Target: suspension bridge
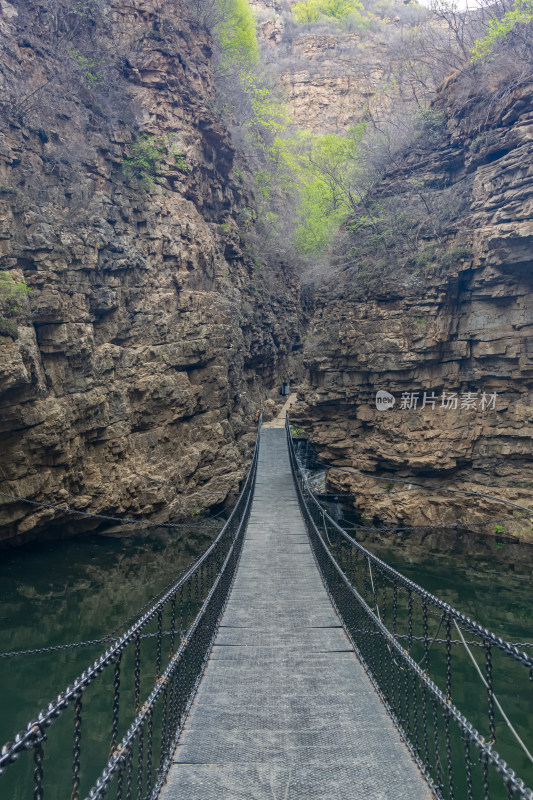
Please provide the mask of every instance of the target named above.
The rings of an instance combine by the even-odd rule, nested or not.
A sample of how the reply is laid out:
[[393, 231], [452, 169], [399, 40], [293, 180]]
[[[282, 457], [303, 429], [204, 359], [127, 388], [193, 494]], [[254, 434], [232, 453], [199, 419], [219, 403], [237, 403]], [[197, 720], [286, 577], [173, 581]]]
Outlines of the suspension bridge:
[[[323, 503], [313, 495], [297, 460], [288, 418], [258, 429], [255, 451], [245, 485], [225, 526], [200, 559], [75, 681], [1, 749], [0, 794], [11, 799], [56, 797], [155, 800], [323, 799], [425, 800], [433, 797], [461, 800], [533, 799], [533, 792], [516, 768], [528, 770], [532, 758], [525, 741], [498, 701], [499, 684], [512, 681], [530, 701], [533, 660], [524, 650], [500, 638], [412, 582], [365, 549], [330, 517]], [[462, 684], [479, 690], [479, 708], [474, 721], [461, 713]], [[54, 732], [70, 728], [70, 747]]]

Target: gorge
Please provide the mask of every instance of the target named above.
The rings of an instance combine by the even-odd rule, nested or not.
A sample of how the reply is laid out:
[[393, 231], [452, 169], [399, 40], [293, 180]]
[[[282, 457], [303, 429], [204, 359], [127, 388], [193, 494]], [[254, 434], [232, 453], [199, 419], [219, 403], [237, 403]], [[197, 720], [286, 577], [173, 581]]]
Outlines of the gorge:
[[426, 0], [182, 0], [0, 0], [0, 686], [0, 794], [8, 800], [50, 797], [249, 800], [253, 798], [533, 800], [531, 733], [533, 496], [533, 0]]
[[[296, 200], [256, 181], [261, 170], [217, 95], [222, 66], [206, 4], [188, 8], [184, 3], [143, 0], [125, 8], [120, 1], [79, 4], [2, 1], [1, 268], [15, 286], [24, 280], [30, 292], [19, 303], [16, 325], [5, 317], [0, 337], [2, 540], [13, 543], [95, 530], [99, 520], [71, 516], [59, 507], [115, 517], [181, 520], [221, 506], [235, 494], [246, 467], [256, 411], [275, 409], [282, 380], [299, 386], [299, 401], [291, 413], [328, 465], [434, 487], [402, 489], [333, 469], [327, 475], [331, 491], [354, 493], [353, 510], [379, 524], [422, 525], [505, 518], [505, 533], [531, 539], [531, 516], [485, 497], [454, 495], [447, 489], [466, 490], [531, 508], [532, 348], [531, 228], [533, 123], [531, 74], [517, 76], [500, 60], [501, 69], [462, 65], [434, 92], [425, 117], [395, 123], [401, 140], [365, 195], [374, 210], [361, 227], [348, 226], [327, 255], [303, 260], [285, 247], [284, 232], [262, 239], [258, 233], [279, 200], [281, 218]], [[360, 7], [351, 28], [323, 15], [318, 22], [297, 25], [289, 4], [254, 3], [263, 67], [283, 96], [291, 123], [320, 135], [344, 135], [360, 124], [382, 125], [395, 113], [412, 118], [402, 66], [414, 38], [432, 27], [416, 4]], [[380, 412], [373, 401], [379, 389], [395, 396], [395, 408]], [[271, 205], [260, 210], [265, 193]]]

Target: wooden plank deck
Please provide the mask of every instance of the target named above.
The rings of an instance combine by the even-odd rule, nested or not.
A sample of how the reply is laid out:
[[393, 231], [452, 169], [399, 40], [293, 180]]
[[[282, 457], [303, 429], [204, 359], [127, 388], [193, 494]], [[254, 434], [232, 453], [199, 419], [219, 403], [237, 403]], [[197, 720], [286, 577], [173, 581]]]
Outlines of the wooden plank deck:
[[284, 429], [262, 429], [255, 495], [237, 574], [207, 667], [176, 751], [160, 800], [366, 800], [429, 800], [433, 796], [359, 663], [329, 599], [315, 563], [294, 490]]

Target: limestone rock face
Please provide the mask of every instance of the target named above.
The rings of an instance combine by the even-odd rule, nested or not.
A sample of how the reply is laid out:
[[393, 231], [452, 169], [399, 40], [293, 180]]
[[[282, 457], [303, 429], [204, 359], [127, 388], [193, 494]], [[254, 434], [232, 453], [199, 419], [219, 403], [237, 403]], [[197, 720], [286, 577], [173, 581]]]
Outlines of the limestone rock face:
[[[501, 523], [505, 531], [532, 535], [531, 515], [523, 520], [519, 510], [486, 499], [446, 491], [477, 491], [533, 508], [533, 279], [532, 275], [533, 145], [533, 85], [510, 94], [492, 109], [481, 132], [475, 110], [452, 81], [436, 105], [451, 112], [445, 143], [432, 151], [414, 149], [405, 155], [403, 169], [383, 181], [382, 194], [395, 194], [404, 177], [424, 183], [436, 208], [447, 191], [464, 202], [464, 213], [448, 227], [445, 257], [427, 273], [421, 268], [401, 283], [393, 271], [382, 275], [371, 288], [357, 288], [354, 270], [340, 271], [335, 282], [326, 282], [317, 293], [317, 306], [303, 352], [309, 371], [294, 418], [317, 444], [320, 458], [336, 466], [382, 477], [382, 482], [332, 469], [328, 474], [331, 488], [355, 494], [354, 506], [370, 520], [418, 525], [493, 520], [484, 530], [493, 533], [499, 518], [514, 517]], [[381, 410], [376, 407], [376, 394], [380, 389], [394, 395], [394, 407]], [[432, 491], [387, 480], [401, 478], [435, 487]], [[456, 93], [467, 112], [457, 113]]]
[[[281, 75], [281, 82], [293, 120], [304, 129], [309, 129], [317, 133], [341, 132], [362, 119], [369, 101], [376, 105], [378, 91], [391, 76], [392, 62], [390, 50], [378, 31], [374, 35], [357, 33], [328, 33], [321, 35], [309, 34], [291, 43], [289, 59], [294, 65]], [[383, 106], [384, 98], [379, 102]]]
[[[174, 520], [217, 505], [237, 490], [248, 464], [256, 411], [281, 380], [297, 374], [291, 348], [299, 339], [299, 283], [284, 264], [271, 264], [266, 277], [246, 256], [236, 220], [241, 207], [252, 204], [233, 176], [234, 149], [214, 109], [209, 36], [181, 2], [106, 3], [95, 35], [88, 23], [87, 37], [95, 37], [94, 64], [88, 66], [75, 42], [66, 52], [44, 2], [0, 2], [3, 113], [0, 123], [0, 269], [9, 270], [15, 280], [25, 279], [31, 289], [16, 337], [0, 334], [0, 492], [0, 538], [21, 542], [31, 536], [70, 534], [95, 527], [99, 523], [15, 501], [7, 495], [109, 515]], [[148, 185], [126, 178], [123, 167], [140, 132], [162, 137], [182, 154], [181, 161], [167, 152]], [[108, 74], [100, 64], [114, 57], [121, 68]]]
[[[318, 134], [344, 131], [367, 118], [369, 111], [374, 115], [379, 114], [399, 101], [398, 77], [404, 67], [401, 53], [395, 38], [398, 31], [403, 28], [406, 37], [418, 21], [415, 11], [394, 0], [390, 5], [388, 17], [366, 16], [359, 26], [354, 22], [351, 29], [338, 21], [324, 18], [316, 23], [304, 25], [296, 22], [291, 11], [294, 2], [282, 3], [277, 0], [254, 0], [251, 4], [259, 19], [258, 34], [263, 46], [264, 56], [278, 77], [279, 87], [293, 122], [301, 128]], [[405, 18], [400, 23], [399, 12]]]

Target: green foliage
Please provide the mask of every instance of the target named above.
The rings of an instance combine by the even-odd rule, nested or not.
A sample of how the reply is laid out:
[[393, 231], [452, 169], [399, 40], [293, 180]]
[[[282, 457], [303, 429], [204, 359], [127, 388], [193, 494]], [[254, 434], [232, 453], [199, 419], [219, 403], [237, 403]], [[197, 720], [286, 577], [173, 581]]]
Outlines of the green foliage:
[[71, 9], [71, 12], [76, 16], [91, 21], [95, 19], [97, 12], [97, 6], [95, 0], [77, 0]]
[[307, 24], [317, 22], [321, 17], [320, 4], [318, 0], [301, 0], [292, 6], [292, 11], [295, 21], [301, 24]]
[[337, 19], [343, 19], [350, 15], [358, 13], [360, 14], [363, 10], [363, 5], [357, 0], [320, 0], [320, 7], [321, 13], [325, 16]]
[[304, 436], [305, 436], [305, 431], [303, 428], [299, 428], [294, 426], [291, 426], [291, 436], [294, 438], [300, 438]]
[[472, 141], [469, 148], [470, 152], [477, 153], [485, 144], [487, 138], [483, 135], [477, 135]]
[[255, 176], [255, 182], [258, 193], [263, 200], [270, 200], [272, 196], [272, 185], [273, 179], [271, 173], [266, 169], [261, 169], [256, 171]]
[[393, 488], [394, 485], [392, 481], [388, 481], [385, 483], [385, 487], [384, 487], [386, 492], [390, 492]]
[[17, 282], [8, 271], [0, 271], [0, 335], [10, 336], [17, 339], [18, 331], [16, 320], [20, 315], [24, 308], [24, 300], [30, 294], [31, 290], [24, 280]]
[[439, 140], [445, 132], [446, 120], [447, 120], [445, 112], [429, 107], [422, 107], [417, 110], [413, 116], [413, 120], [418, 130], [417, 137], [422, 138], [430, 144], [433, 144]]
[[438, 248], [434, 243], [424, 248], [420, 251], [407, 258], [404, 264], [409, 270], [415, 273], [421, 270], [425, 272], [430, 272], [432, 266], [435, 267], [437, 263], [439, 256]]
[[267, 132], [271, 138], [287, 128], [289, 119], [284, 103], [269, 89], [259, 71], [260, 48], [257, 41], [256, 22], [247, 0], [215, 0], [220, 14], [220, 20], [215, 26], [215, 33], [220, 51], [219, 65], [217, 71], [219, 78], [225, 79], [226, 111], [238, 119], [239, 123], [247, 128], [253, 139], [259, 142]]
[[505, 532], [503, 525], [497, 524], [494, 527], [494, 533], [497, 534], [504, 534]]
[[217, 34], [223, 57], [223, 62], [229, 67], [236, 65], [246, 72], [253, 65], [259, 62], [259, 48], [256, 33], [256, 23], [247, 0], [220, 0], [219, 4], [222, 20], [218, 26]]
[[274, 136], [285, 131], [289, 123], [289, 117], [284, 103], [267, 87], [263, 84], [261, 78], [257, 76], [255, 69], [251, 65], [250, 69], [241, 69], [240, 76], [241, 85], [248, 97], [253, 115], [246, 125], [259, 137], [267, 131]]
[[471, 248], [462, 244], [457, 244], [443, 254], [440, 259], [440, 262], [443, 267], [453, 266], [456, 262], [462, 259], [472, 258], [473, 252]]
[[0, 336], [9, 336], [14, 339], [18, 339], [18, 328], [17, 324], [15, 320], [0, 316]]
[[477, 40], [474, 45], [471, 51], [471, 55], [472, 61], [484, 61], [496, 55], [496, 49], [499, 43], [506, 39], [506, 37], [518, 27], [533, 22], [533, 0], [515, 0], [513, 9], [507, 11], [500, 20], [494, 15], [489, 24], [489, 31], [487, 35]]
[[166, 158], [174, 158], [176, 164], [181, 171], [186, 173], [189, 171], [183, 153], [177, 149], [176, 138], [174, 134], [170, 134], [158, 137], [150, 134], [143, 134], [130, 146], [130, 156], [124, 159], [122, 170], [128, 180], [135, 179], [140, 186], [153, 186], [162, 162]]
[[331, 242], [333, 237], [353, 209], [356, 199], [353, 195], [352, 185], [360, 167], [359, 144], [364, 132], [364, 125], [351, 128], [347, 136], [328, 134], [315, 136], [308, 132], [300, 133], [288, 138], [277, 137], [270, 149], [270, 157], [280, 168], [282, 187], [296, 195], [298, 207], [298, 222], [295, 241], [301, 251], [308, 254], [322, 252]]
[[334, 20], [343, 21], [349, 19], [355, 19], [361, 22], [369, 19], [364, 14], [364, 6], [357, 0], [301, 0], [292, 7], [293, 16], [297, 23], [304, 24], [315, 23], [325, 18], [329, 18]]
[[67, 45], [67, 50], [72, 58], [85, 74], [85, 78], [87, 86], [92, 89], [102, 83], [103, 78], [99, 68], [104, 63], [82, 55], [79, 50]]

